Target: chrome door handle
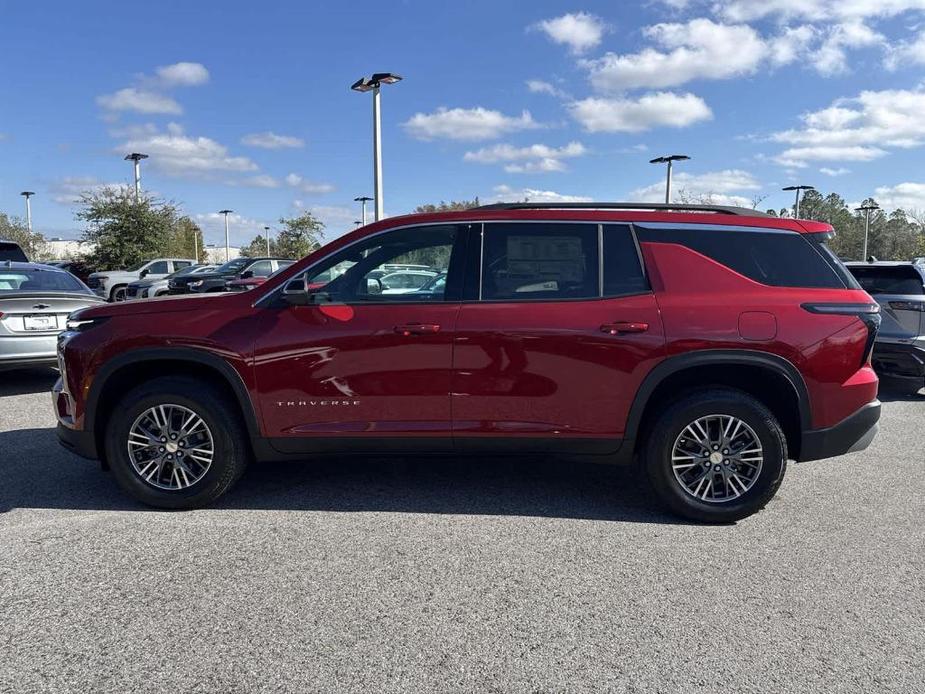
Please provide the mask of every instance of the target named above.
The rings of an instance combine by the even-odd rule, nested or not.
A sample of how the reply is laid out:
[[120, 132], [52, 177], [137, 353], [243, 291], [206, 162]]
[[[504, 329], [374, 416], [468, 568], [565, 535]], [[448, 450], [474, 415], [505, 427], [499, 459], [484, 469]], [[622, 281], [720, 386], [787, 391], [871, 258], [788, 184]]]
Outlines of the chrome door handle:
[[414, 323], [410, 323], [396, 326], [393, 331], [404, 336], [434, 334], [440, 331], [440, 325], [436, 324]]
[[646, 332], [649, 327], [649, 323], [630, 321], [619, 321], [611, 323], [607, 323], [600, 326], [600, 331], [612, 335]]

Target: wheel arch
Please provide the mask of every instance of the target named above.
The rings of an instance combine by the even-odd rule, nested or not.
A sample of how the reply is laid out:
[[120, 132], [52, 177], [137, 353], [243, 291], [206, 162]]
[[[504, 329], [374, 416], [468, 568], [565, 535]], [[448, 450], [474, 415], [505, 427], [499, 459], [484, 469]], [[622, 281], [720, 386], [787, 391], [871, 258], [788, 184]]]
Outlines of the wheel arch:
[[115, 406], [123, 394], [130, 388], [157, 377], [173, 375], [186, 375], [209, 382], [223, 390], [237, 406], [252, 443], [260, 434], [259, 424], [252, 400], [239, 373], [224, 359], [201, 349], [181, 347], [134, 350], [114, 358], [105, 364], [95, 377], [86, 401], [85, 429], [93, 432], [97, 450], [102, 458], [105, 454], [104, 440], [106, 424]]
[[707, 350], [671, 357], [658, 364], [647, 376], [638, 390], [627, 419], [624, 451], [630, 455], [638, 451], [647, 434], [647, 430], [660, 406], [684, 391], [705, 387], [725, 386], [746, 392], [760, 400], [774, 413], [784, 430], [791, 457], [799, 457], [802, 433], [811, 428], [811, 407], [807, 387], [801, 374], [791, 362], [777, 355], [753, 350]]

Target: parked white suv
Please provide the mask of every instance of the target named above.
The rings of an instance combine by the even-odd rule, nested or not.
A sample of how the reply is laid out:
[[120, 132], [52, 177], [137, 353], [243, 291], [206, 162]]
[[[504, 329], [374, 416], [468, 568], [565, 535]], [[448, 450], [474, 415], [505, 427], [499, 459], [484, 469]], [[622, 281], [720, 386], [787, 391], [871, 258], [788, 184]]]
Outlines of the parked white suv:
[[87, 284], [97, 295], [111, 301], [124, 301], [127, 284], [143, 278], [152, 280], [162, 278], [177, 271], [196, 264], [196, 260], [179, 258], [159, 258], [147, 261], [130, 270], [97, 272], [90, 275]]

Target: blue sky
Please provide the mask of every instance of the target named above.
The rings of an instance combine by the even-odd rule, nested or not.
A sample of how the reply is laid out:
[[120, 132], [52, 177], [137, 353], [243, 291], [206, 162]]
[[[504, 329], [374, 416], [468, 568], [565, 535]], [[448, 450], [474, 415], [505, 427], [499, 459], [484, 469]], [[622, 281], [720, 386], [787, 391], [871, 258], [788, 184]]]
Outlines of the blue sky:
[[681, 151], [693, 158], [677, 168], [676, 189], [724, 202], [744, 202], [766, 195], [761, 207], [782, 207], [792, 202], [781, 186], [806, 182], [856, 201], [873, 194], [883, 205], [925, 208], [925, 177], [920, 164], [925, 137], [925, 0], [653, 0], [643, 3], [482, 2], [227, 2], [102, 3], [3, 3], [4, 57], [0, 67], [0, 211], [22, 215], [21, 190], [32, 189], [35, 227], [48, 235], [77, 236], [73, 199], [82, 188], [131, 182], [131, 167], [121, 156], [133, 150], [152, 154], [143, 164], [144, 187], [179, 204], [205, 228], [208, 242], [220, 241], [216, 209], [234, 208], [233, 242], [244, 242], [266, 223], [310, 208], [328, 223], [328, 239], [343, 233], [360, 214], [352, 198], [371, 193], [371, 97], [348, 89], [353, 80], [375, 71], [398, 71], [406, 80], [383, 89], [384, 195], [386, 214], [400, 214], [421, 203], [478, 196], [485, 202], [504, 199], [658, 200], [664, 171], [647, 163], [654, 156]]

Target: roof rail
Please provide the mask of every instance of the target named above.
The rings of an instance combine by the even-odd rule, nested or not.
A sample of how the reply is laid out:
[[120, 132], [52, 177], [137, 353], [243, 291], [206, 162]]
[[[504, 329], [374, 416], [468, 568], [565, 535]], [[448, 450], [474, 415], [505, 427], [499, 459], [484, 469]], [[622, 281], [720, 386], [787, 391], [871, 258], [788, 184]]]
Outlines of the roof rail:
[[516, 210], [539, 209], [589, 209], [673, 211], [698, 212], [705, 212], [754, 217], [771, 217], [766, 213], [752, 209], [732, 206], [691, 204], [638, 203], [622, 202], [513, 202], [511, 203], [497, 203], [480, 206], [474, 209], [483, 210]]

